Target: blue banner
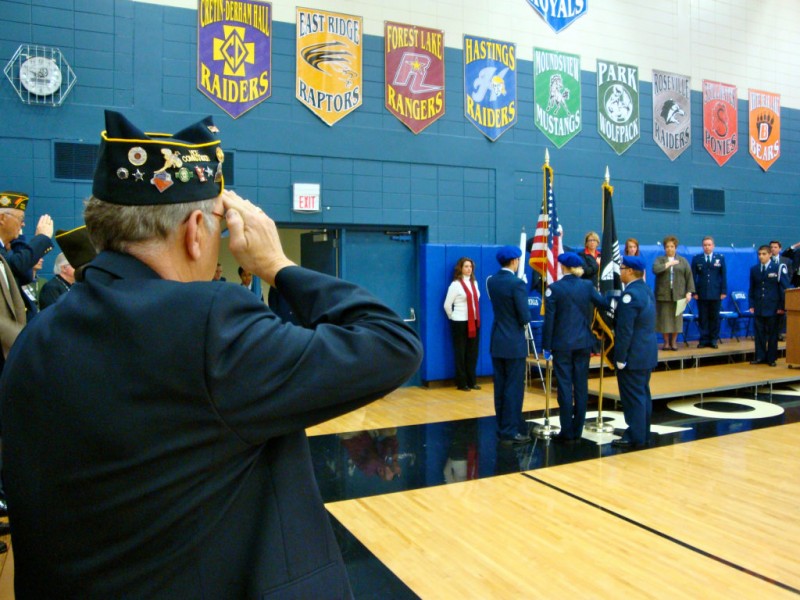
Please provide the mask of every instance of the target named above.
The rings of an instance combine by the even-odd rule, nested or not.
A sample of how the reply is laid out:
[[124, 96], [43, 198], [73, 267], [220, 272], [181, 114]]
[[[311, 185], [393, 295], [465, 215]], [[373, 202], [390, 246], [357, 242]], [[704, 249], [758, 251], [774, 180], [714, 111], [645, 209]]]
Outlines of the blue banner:
[[541, 16], [556, 33], [558, 33], [587, 12], [588, 4], [588, 0], [527, 0], [528, 4]]
[[491, 141], [495, 141], [517, 122], [517, 90], [516, 45], [512, 43], [464, 35], [465, 117]]

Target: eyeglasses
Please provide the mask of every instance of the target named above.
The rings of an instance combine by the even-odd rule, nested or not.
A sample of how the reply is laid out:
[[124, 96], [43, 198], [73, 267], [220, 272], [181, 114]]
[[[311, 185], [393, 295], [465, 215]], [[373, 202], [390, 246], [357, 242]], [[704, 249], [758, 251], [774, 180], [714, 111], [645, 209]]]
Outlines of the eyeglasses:
[[220, 219], [220, 234], [224, 234], [228, 231], [227, 222], [224, 214], [222, 214], [212, 211], [211, 214], [216, 217]]
[[12, 217], [16, 220], [17, 220], [20, 225], [20, 227], [24, 227], [25, 223], [24, 218], [24, 216], [21, 217], [13, 213], [9, 212], [4, 212], [1, 214]]

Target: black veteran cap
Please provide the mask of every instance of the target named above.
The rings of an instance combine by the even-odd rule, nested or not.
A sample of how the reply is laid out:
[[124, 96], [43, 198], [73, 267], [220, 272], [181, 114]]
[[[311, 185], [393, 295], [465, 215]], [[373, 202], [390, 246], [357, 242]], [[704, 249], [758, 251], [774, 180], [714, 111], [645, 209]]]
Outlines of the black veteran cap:
[[214, 198], [222, 192], [224, 185], [222, 171], [224, 155], [217, 137], [218, 130], [210, 116], [174, 134], [143, 132], [119, 113], [106, 110], [105, 114], [106, 130], [102, 132], [98, 163], [94, 174], [92, 194], [97, 198], [113, 204], [134, 206], [157, 205], [192, 202]]
[[55, 235], [55, 239], [71, 266], [76, 270], [92, 261], [96, 255], [96, 251], [91, 242], [85, 225], [68, 231], [62, 230], [58, 230]]
[[26, 210], [29, 197], [28, 195], [20, 192], [6, 191], [2, 191], [0, 194], [0, 208], [12, 208], [24, 211]]

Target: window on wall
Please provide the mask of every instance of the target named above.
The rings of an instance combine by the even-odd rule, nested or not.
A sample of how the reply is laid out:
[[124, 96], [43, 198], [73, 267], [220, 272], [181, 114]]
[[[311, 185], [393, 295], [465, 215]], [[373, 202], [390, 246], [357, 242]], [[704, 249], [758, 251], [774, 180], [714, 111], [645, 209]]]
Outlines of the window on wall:
[[679, 187], [675, 185], [649, 184], [644, 184], [644, 209], [672, 211], [679, 211]]
[[[94, 144], [71, 142], [60, 142], [56, 141], [53, 146], [54, 166], [54, 179], [61, 181], [92, 181], [99, 151], [99, 144]], [[234, 175], [235, 153], [227, 150], [223, 164], [223, 175], [226, 186], [234, 186]]]
[[693, 212], [700, 213], [725, 214], [725, 195], [724, 190], [720, 190], [699, 188], [694, 188], [692, 194], [692, 208]]

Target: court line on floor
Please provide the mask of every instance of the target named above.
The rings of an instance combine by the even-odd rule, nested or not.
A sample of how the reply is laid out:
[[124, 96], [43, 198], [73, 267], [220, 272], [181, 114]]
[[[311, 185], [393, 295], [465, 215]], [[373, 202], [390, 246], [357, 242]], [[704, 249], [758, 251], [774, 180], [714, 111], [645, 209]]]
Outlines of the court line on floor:
[[594, 502], [553, 484], [540, 479], [528, 473], [521, 473], [521, 475], [554, 490], [633, 525], [703, 556], [745, 573], [793, 593], [800, 595], [800, 589], [794, 587], [711, 553], [677, 538]]

